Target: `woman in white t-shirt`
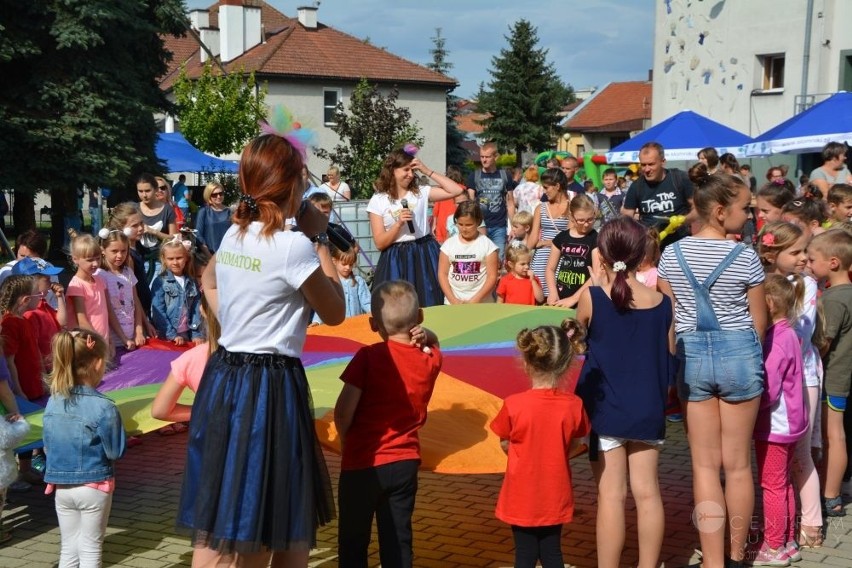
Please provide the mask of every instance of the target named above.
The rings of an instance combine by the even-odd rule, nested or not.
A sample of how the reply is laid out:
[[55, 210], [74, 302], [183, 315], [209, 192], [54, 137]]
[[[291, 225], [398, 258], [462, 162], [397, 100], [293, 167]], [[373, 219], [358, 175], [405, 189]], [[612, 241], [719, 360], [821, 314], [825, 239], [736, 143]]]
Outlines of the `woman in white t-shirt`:
[[[310, 550], [315, 543], [316, 529], [334, 517], [330, 479], [314, 429], [309, 388], [300, 358], [312, 309], [329, 325], [338, 325], [345, 317], [344, 295], [327, 247], [313, 244], [322, 240], [328, 219], [302, 198], [305, 187], [301, 175], [305, 151], [278, 134], [263, 134], [248, 143], [240, 161], [240, 185], [243, 191], [231, 225], [202, 277], [204, 294], [222, 324], [218, 350], [210, 357], [193, 404], [186, 467], [177, 523], [193, 531], [194, 565], [268, 566], [271, 560], [273, 566], [306, 566]], [[295, 217], [300, 231], [285, 230], [285, 219]]]
[[319, 188], [331, 197], [332, 201], [347, 201], [351, 200], [351, 190], [347, 183], [341, 181], [339, 168], [332, 166], [328, 170], [327, 175], [328, 181], [321, 185]]
[[[426, 166], [417, 158], [401, 149], [396, 149], [385, 159], [375, 191], [367, 206], [373, 239], [376, 246], [381, 252], [373, 280], [374, 287], [385, 281], [404, 280], [412, 283], [417, 290], [420, 306], [425, 307], [443, 304], [444, 298], [437, 277], [439, 246], [431, 232], [428, 220], [429, 202], [450, 199], [462, 193], [465, 189], [444, 175]], [[428, 185], [417, 187], [416, 170], [438, 183], [437, 187]]]

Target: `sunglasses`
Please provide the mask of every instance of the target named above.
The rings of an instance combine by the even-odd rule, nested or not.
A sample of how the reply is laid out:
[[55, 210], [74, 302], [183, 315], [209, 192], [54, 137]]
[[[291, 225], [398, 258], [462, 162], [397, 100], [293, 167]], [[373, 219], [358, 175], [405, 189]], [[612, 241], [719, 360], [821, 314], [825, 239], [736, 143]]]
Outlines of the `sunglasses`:
[[168, 187], [164, 185], [160, 185], [159, 184], [158, 189], [165, 191], [167, 188]]
[[214, 192], [210, 194], [210, 196], [211, 198], [216, 197], [223, 197], [225, 193], [221, 192]]
[[25, 296], [28, 298], [43, 298], [46, 296], [46, 292], [40, 292], [33, 294]]

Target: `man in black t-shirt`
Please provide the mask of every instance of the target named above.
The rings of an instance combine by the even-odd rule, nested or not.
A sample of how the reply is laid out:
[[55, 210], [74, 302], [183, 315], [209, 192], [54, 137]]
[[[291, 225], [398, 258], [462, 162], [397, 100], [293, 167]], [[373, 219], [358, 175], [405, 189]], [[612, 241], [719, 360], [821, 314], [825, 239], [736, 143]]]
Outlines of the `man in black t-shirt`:
[[[641, 147], [639, 154], [641, 176], [632, 183], [625, 196], [621, 211], [623, 215], [632, 217], [638, 209], [640, 223], [662, 230], [667, 226], [669, 218], [675, 215], [688, 215], [692, 208], [693, 186], [686, 173], [680, 170], [664, 168], [665, 160], [664, 151], [661, 145], [655, 142], [649, 142]], [[684, 223], [680, 228], [663, 240], [660, 246], [664, 247], [688, 235], [688, 224]]]

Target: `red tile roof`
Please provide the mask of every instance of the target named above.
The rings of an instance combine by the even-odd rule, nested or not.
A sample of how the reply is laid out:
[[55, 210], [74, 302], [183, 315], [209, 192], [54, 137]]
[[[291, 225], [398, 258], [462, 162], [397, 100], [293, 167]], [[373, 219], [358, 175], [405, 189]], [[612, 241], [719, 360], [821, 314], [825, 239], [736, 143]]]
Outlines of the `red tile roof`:
[[642, 129], [644, 120], [651, 118], [651, 107], [652, 83], [645, 81], [611, 83], [593, 97], [562, 125], [564, 130], [579, 132], [622, 132]]
[[476, 121], [484, 121], [489, 115], [482, 113], [476, 113], [472, 112], [466, 114], [460, 115], [456, 117], [456, 123], [459, 130], [465, 133], [480, 134], [484, 129], [484, 127]]
[[[316, 29], [306, 29], [294, 18], [289, 18], [265, 2], [250, 2], [261, 7], [261, 20], [266, 40], [240, 56], [224, 64], [227, 71], [242, 69], [261, 75], [272, 75], [291, 78], [357, 81], [363, 77], [376, 82], [431, 85], [449, 89], [457, 84], [455, 80], [417, 64], [411, 62], [345, 33], [319, 23]], [[200, 76], [202, 68], [198, 54], [200, 49], [195, 39], [189, 35], [184, 38], [166, 37], [166, 47], [174, 54], [169, 71], [160, 80], [161, 89], [170, 89], [177, 78], [180, 66], [186, 63], [188, 77]], [[218, 27], [218, 6], [224, 2], [218, 2], [209, 7], [210, 27]]]

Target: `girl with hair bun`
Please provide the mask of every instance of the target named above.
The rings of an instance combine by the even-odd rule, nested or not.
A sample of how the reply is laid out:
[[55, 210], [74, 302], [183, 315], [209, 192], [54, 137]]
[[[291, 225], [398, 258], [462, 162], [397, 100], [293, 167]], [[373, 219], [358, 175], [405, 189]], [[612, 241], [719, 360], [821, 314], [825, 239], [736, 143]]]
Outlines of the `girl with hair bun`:
[[638, 281], [635, 274], [646, 254], [647, 228], [631, 218], [621, 217], [604, 224], [598, 238], [598, 285], [583, 290], [579, 299], [577, 320], [588, 328], [588, 350], [577, 389], [591, 421], [590, 457], [598, 488], [597, 535], [598, 566], [618, 568], [625, 539], [625, 504], [628, 481], [636, 503], [639, 534], [639, 566], [658, 566], [664, 531], [664, 511], [659, 489], [657, 470], [660, 451], [665, 437], [665, 411], [668, 388], [674, 377], [674, 335], [672, 302], [668, 297]]
[[[725, 174], [708, 174], [705, 165], [698, 163], [688, 172], [695, 186], [693, 201], [701, 228], [692, 236], [683, 239], [664, 250], [659, 267], [658, 289], [673, 300], [675, 307], [676, 352], [681, 362], [677, 383], [686, 423], [692, 463], [696, 526], [699, 532], [704, 567], [719, 568], [725, 566], [725, 543], [730, 543], [730, 560], [736, 564], [744, 560], [749, 526], [743, 519], [751, 519], [754, 506], [754, 488], [751, 463], [751, 438], [763, 388], [763, 365], [761, 341], [767, 322], [766, 304], [764, 298], [764, 272], [755, 250], [727, 239], [725, 235], [740, 232], [748, 217], [751, 198], [750, 190], [739, 178]], [[723, 489], [720, 470], [725, 472], [725, 485]], [[727, 523], [716, 519], [724, 514]]]
[[511, 525], [515, 544], [515, 567], [534, 567], [539, 559], [543, 568], [564, 566], [560, 542], [562, 525], [572, 521], [574, 504], [570, 465], [567, 458], [579, 444], [579, 439], [589, 433], [589, 422], [579, 397], [565, 389], [563, 383], [567, 370], [576, 356], [584, 351], [585, 328], [575, 320], [565, 319], [560, 327], [550, 325], [521, 330], [517, 335], [516, 344], [521, 354], [524, 370], [531, 380], [531, 390], [508, 396], [490, 427], [500, 438], [508, 457], [507, 469], [496, 507], [497, 518]]
[[822, 198], [820, 190], [813, 185], [808, 185], [801, 196], [785, 204], [782, 208], [782, 220], [796, 225], [801, 228], [808, 240], [813, 236], [823, 233], [825, 229], [821, 226], [828, 219], [828, 212], [826, 203]]

